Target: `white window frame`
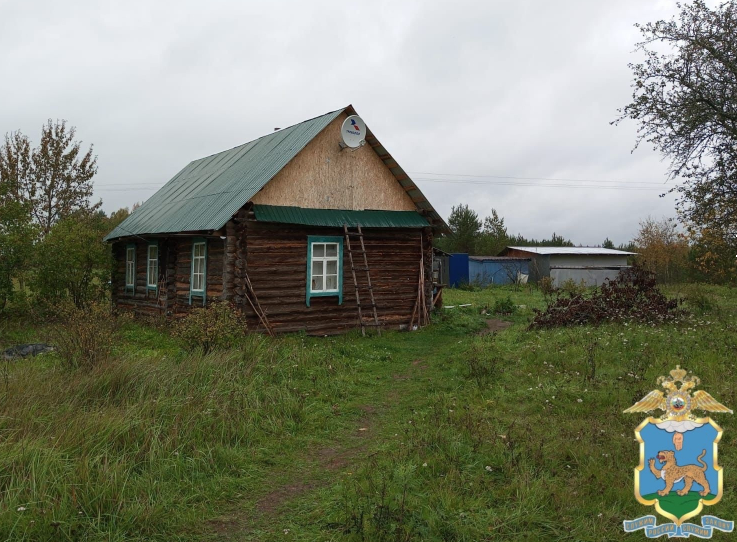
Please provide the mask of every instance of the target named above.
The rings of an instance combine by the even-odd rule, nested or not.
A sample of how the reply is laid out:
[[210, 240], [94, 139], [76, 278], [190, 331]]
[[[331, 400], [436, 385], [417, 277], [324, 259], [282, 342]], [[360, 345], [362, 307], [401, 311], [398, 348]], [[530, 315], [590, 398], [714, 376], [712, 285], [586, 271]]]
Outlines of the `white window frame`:
[[[148, 244], [147, 251], [147, 289], [158, 289], [159, 261], [159, 248], [157, 243]], [[155, 255], [152, 259], [152, 249], [155, 249]]]
[[125, 280], [125, 289], [135, 291], [136, 269], [136, 249], [135, 245], [127, 245], [126, 248]]
[[[191, 289], [193, 293], [204, 293], [206, 286], [205, 282], [206, 280], [206, 241], [197, 241], [193, 243], [192, 256], [192, 272], [191, 281], [192, 287]], [[199, 278], [200, 284], [199, 288], [195, 287], [196, 278]], [[198, 248], [201, 248], [201, 255], [196, 254]], [[198, 261], [201, 265], [201, 267], [198, 271]]]
[[[320, 236], [308, 236], [306, 303], [309, 308], [311, 297], [338, 296], [338, 304], [342, 304], [343, 252], [343, 241], [341, 237], [333, 236], [326, 237]], [[313, 276], [313, 267], [315, 262], [321, 262], [322, 272]], [[327, 277], [335, 277], [336, 288], [327, 289]], [[316, 276], [322, 277], [322, 286], [319, 288], [314, 287], [313, 282]], [[336, 273], [328, 273], [327, 269], [329, 262], [335, 262]], [[315, 248], [323, 246], [323, 256], [315, 256]], [[327, 256], [327, 251], [328, 247], [335, 247], [335, 256]]]
[[[316, 262], [322, 262], [322, 274], [319, 275], [322, 279], [323, 288], [317, 289], [313, 287], [313, 283], [316, 276], [313, 269], [311, 276], [310, 292], [323, 294], [332, 293], [337, 293], [339, 290], [339, 282], [338, 278], [340, 274], [340, 247], [338, 242], [313, 242], [310, 247], [311, 253], [311, 261], [313, 265]], [[336, 274], [327, 274], [327, 264], [330, 262], [336, 262]], [[334, 275], [336, 287], [332, 289], [327, 289], [327, 278]], [[322, 245], [324, 257], [315, 256], [315, 248]], [[335, 256], [327, 256], [327, 250], [328, 246], [335, 246]]]

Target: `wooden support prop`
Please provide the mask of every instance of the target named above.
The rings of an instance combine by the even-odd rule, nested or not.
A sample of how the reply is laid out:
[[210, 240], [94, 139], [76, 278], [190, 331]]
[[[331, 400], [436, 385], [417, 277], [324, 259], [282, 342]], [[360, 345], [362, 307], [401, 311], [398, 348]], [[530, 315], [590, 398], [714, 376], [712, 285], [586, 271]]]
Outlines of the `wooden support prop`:
[[429, 324], [429, 314], [427, 304], [427, 299], [425, 289], [425, 275], [424, 240], [422, 233], [420, 234], [420, 249], [421, 254], [417, 288], [417, 294], [410, 322], [409, 329], [412, 330], [414, 326], [415, 316], [417, 317], [417, 325], [420, 327]]
[[268, 334], [272, 337], [274, 337], [274, 332], [272, 327], [268, 321], [267, 317], [260, 304], [248, 275], [244, 270], [244, 279], [248, 289], [248, 291], [245, 296], [254, 311], [264, 326]]

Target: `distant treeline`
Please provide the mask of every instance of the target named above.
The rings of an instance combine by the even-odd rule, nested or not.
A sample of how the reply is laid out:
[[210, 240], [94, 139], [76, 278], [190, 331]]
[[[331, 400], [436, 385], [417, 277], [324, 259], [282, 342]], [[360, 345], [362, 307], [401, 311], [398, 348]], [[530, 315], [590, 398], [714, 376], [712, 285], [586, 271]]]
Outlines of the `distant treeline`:
[[[737, 239], [706, 227], [697, 227], [692, 224], [680, 224], [676, 220], [665, 218], [658, 220], [648, 217], [640, 222], [637, 236], [633, 240], [617, 245], [607, 237], [599, 246], [637, 253], [632, 259], [654, 272], [660, 282], [673, 282], [692, 281], [737, 284]], [[448, 221], [452, 234], [435, 240], [435, 247], [447, 252], [464, 252], [473, 255], [495, 256], [507, 246], [577, 246], [574, 242], [554, 232], [550, 238], [542, 239], [526, 238], [522, 234], [510, 235], [503, 219], [494, 208], [482, 221], [477, 213], [464, 204], [453, 207]]]

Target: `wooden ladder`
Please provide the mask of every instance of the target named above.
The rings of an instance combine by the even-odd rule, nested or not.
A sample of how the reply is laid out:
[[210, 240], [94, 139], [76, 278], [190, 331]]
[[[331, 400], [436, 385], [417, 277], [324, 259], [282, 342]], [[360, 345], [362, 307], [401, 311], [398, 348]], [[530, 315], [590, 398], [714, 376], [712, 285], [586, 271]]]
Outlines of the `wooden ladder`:
[[[378, 318], [373, 290], [364, 242], [363, 235], [360, 224], [357, 224], [357, 232], [350, 232], [347, 224], [344, 224], [344, 232], [354, 286], [359, 320], [361, 327], [362, 335], [365, 336], [365, 326], [375, 326], [378, 334], [381, 335], [380, 324]], [[356, 271], [364, 270], [366, 273], [367, 284], [374, 323], [365, 323], [362, 310], [362, 305], [360, 300], [359, 287], [356, 275]], [[356, 268], [354, 262], [350, 239], [351, 235], [359, 238], [361, 248], [359, 252], [363, 255], [364, 268]]]

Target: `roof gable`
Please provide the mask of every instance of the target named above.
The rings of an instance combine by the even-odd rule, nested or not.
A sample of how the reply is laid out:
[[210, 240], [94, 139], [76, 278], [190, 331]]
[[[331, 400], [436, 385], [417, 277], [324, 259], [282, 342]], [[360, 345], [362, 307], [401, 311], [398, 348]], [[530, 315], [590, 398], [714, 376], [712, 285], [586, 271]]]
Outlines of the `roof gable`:
[[342, 148], [338, 143], [341, 139], [341, 126], [350, 113], [344, 112], [339, 115], [258, 192], [252, 199], [253, 204], [259, 204], [319, 209], [359, 210], [417, 211], [417, 207], [407, 192], [371, 146], [367, 144], [356, 148]]
[[[191, 162], [105, 237], [106, 242], [125, 236], [215, 230], [219, 229], [297, 155], [311, 141], [342, 113], [355, 114], [353, 107], [349, 106], [278, 131], [237, 147]], [[442, 219], [389, 154], [368, 129], [367, 142], [387, 166], [418, 208], [425, 211], [442, 229], [448, 229]]]

